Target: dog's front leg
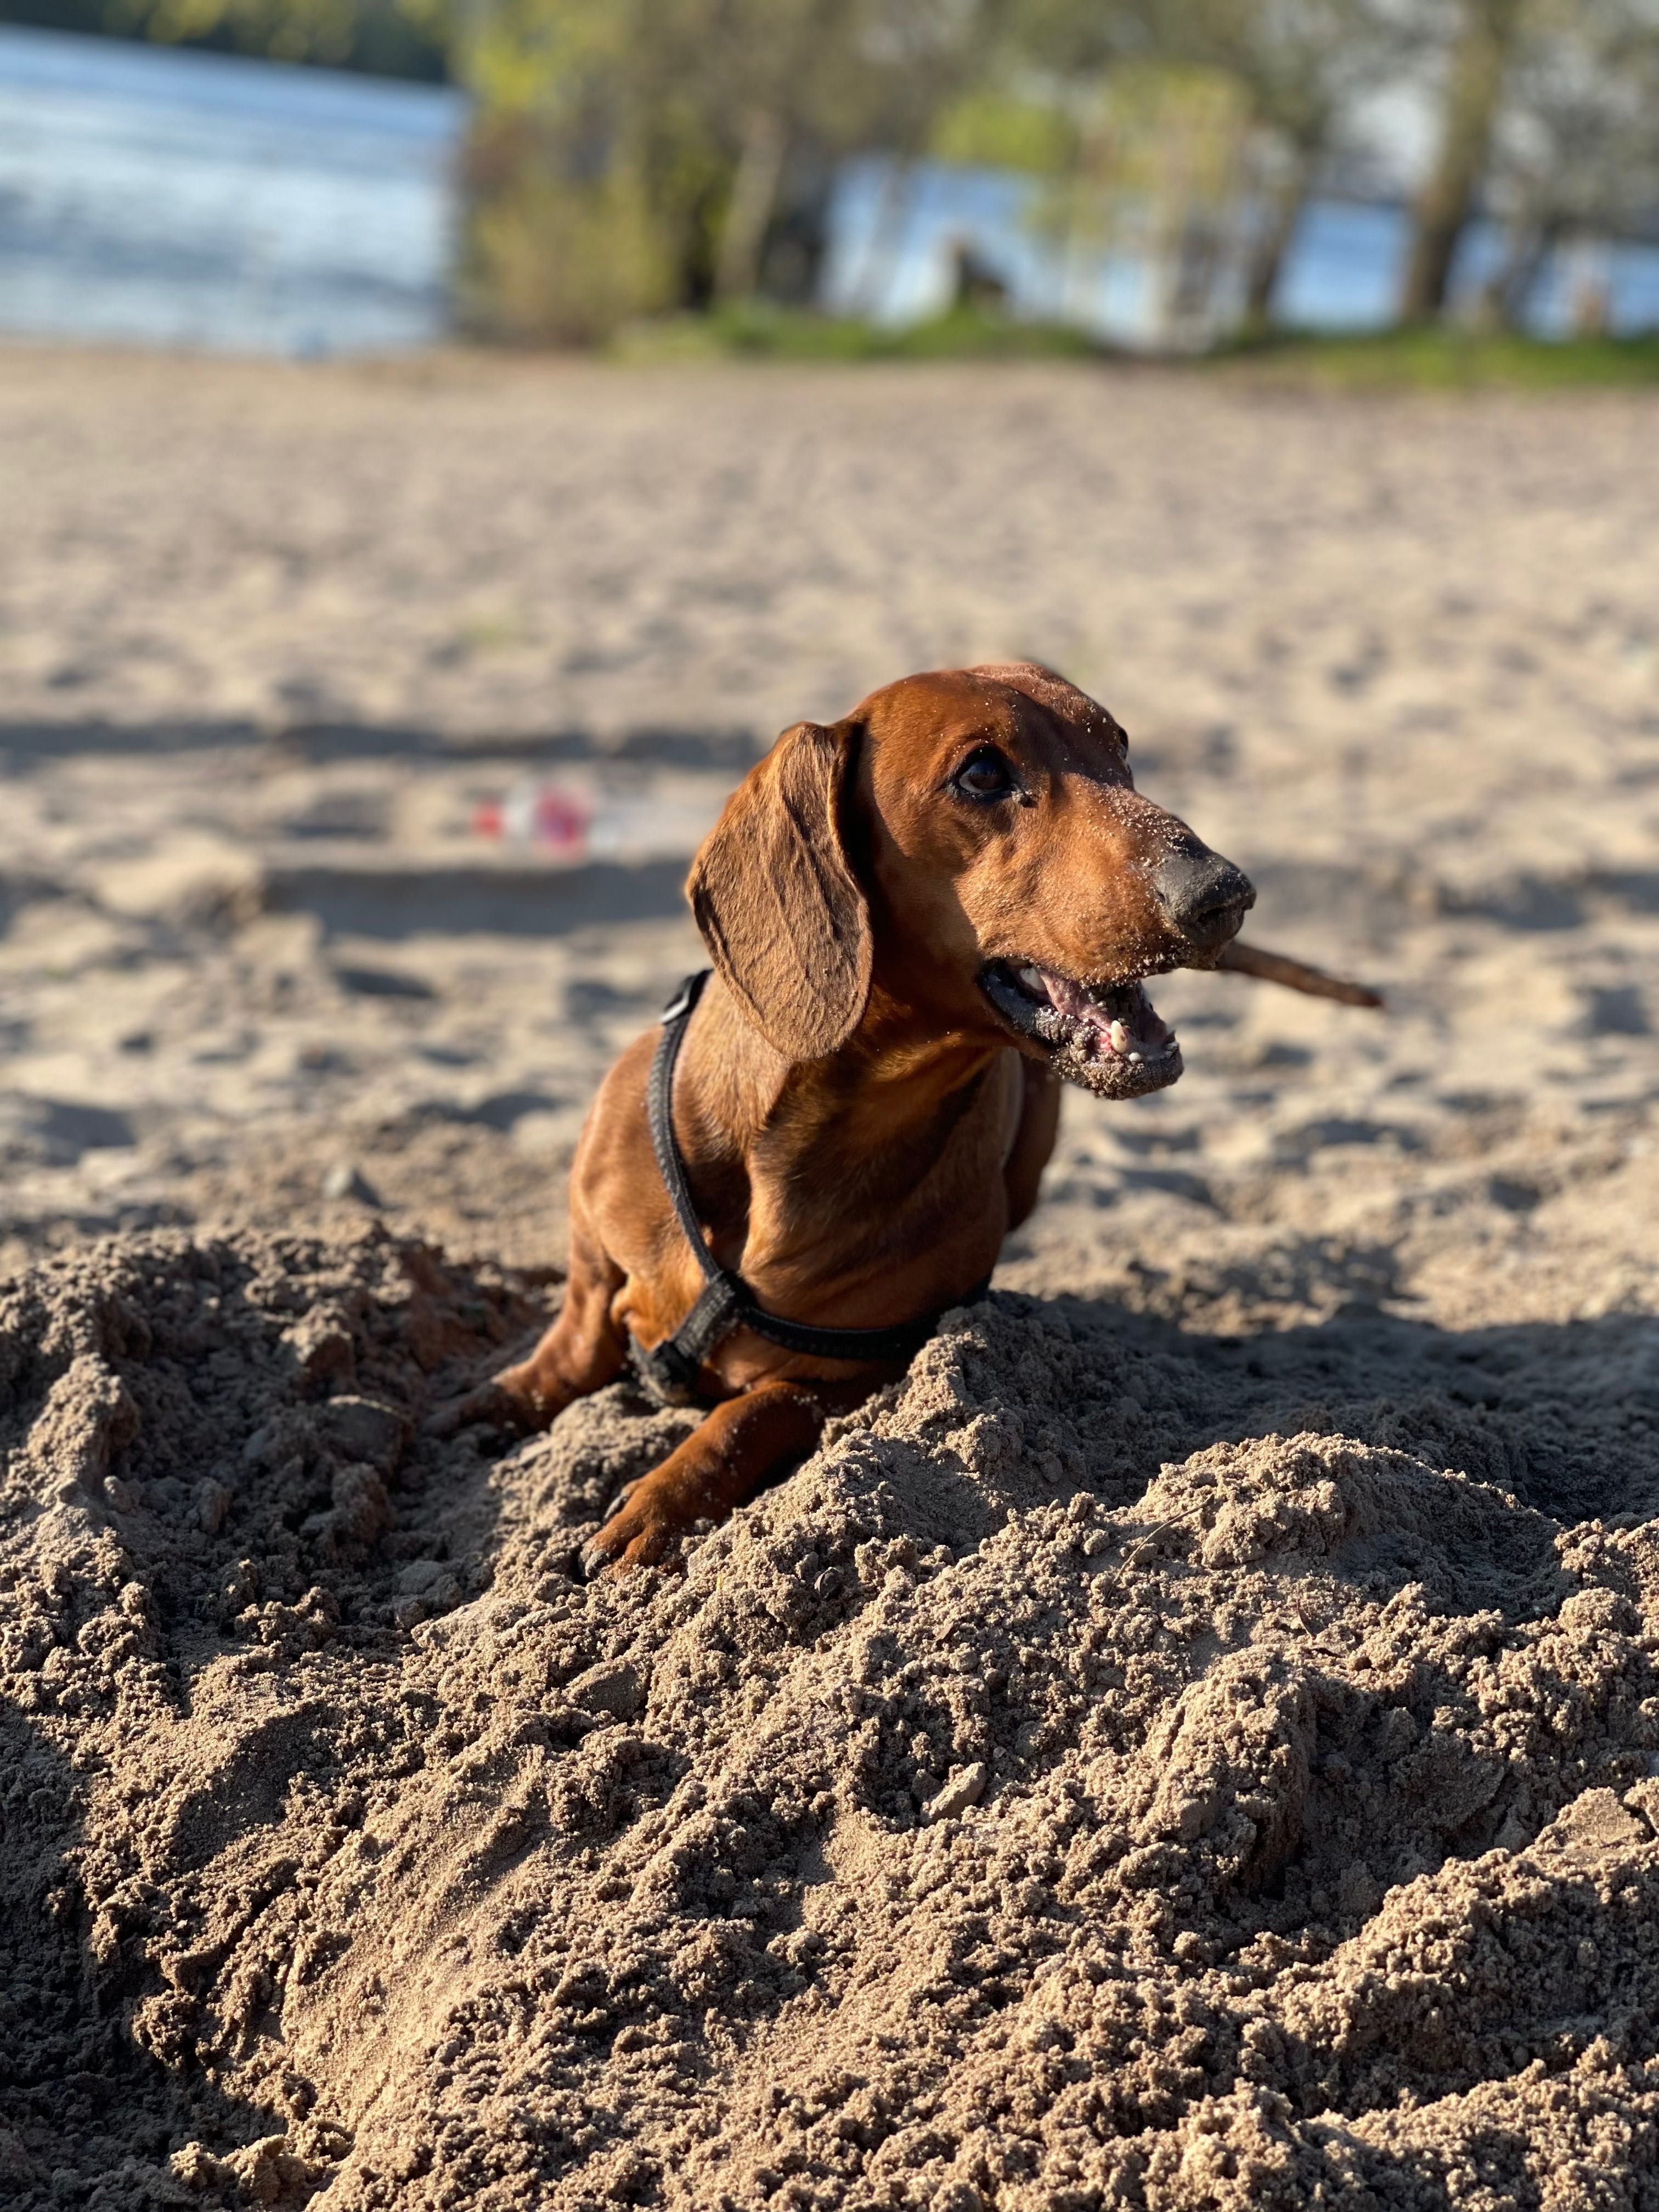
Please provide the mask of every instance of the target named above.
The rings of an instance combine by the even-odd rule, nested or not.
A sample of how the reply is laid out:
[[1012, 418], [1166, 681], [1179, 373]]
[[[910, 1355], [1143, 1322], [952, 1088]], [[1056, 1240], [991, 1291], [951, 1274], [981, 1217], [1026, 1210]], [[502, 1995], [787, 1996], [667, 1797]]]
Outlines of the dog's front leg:
[[662, 1559], [677, 1540], [702, 1519], [721, 1520], [790, 1465], [806, 1456], [817, 1443], [827, 1410], [820, 1396], [802, 1384], [778, 1379], [716, 1405], [698, 1427], [656, 1468], [633, 1486], [625, 1501], [587, 1547], [586, 1563], [591, 1574], [604, 1566], [647, 1565]]
[[566, 1406], [614, 1380], [626, 1360], [626, 1340], [612, 1318], [612, 1301], [624, 1278], [589, 1235], [574, 1231], [565, 1300], [559, 1314], [529, 1358], [441, 1408], [428, 1425], [433, 1433], [447, 1434], [471, 1422], [490, 1421], [504, 1426], [533, 1430], [546, 1427]]

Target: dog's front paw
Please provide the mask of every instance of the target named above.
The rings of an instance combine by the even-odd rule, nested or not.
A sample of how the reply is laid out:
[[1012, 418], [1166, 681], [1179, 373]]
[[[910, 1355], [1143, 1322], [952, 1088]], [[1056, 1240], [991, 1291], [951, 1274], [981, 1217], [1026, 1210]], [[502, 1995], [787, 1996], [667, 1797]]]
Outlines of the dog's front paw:
[[552, 1398], [538, 1389], [528, 1364], [520, 1364], [437, 1407], [423, 1424], [426, 1434], [439, 1437], [452, 1436], [466, 1427], [482, 1425], [512, 1433], [526, 1433], [546, 1427], [567, 1401], [561, 1396]]
[[685, 1525], [660, 1492], [653, 1493], [649, 1478], [635, 1485], [623, 1503], [585, 1547], [582, 1560], [584, 1571], [590, 1580], [608, 1571], [615, 1572], [664, 1563], [675, 1551]]

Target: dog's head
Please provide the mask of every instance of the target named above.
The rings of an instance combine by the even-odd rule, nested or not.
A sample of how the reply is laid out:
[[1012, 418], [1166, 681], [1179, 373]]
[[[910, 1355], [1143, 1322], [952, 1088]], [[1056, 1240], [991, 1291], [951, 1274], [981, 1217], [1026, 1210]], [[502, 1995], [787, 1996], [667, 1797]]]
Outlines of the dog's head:
[[1180, 1049], [1141, 988], [1141, 978], [1180, 966], [1212, 966], [1255, 896], [1243, 872], [1206, 847], [1179, 818], [1135, 793], [1123, 732], [1102, 707], [1048, 670], [1018, 664], [915, 676], [875, 692], [841, 723], [789, 729], [735, 793], [696, 860], [688, 886], [695, 914], [719, 971], [757, 1030], [792, 1061], [820, 1058], [839, 1048], [876, 1006], [929, 1030], [1013, 1044], [1101, 1095], [1126, 1097], [1165, 1086], [1181, 1073]]

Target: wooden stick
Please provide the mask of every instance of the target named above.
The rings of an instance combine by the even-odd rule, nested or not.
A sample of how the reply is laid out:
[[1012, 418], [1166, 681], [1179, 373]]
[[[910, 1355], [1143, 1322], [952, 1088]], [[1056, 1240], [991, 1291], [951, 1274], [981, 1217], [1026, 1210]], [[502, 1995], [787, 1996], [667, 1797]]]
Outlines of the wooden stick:
[[1312, 965], [1234, 940], [1223, 951], [1217, 963], [1218, 969], [1247, 975], [1306, 994], [1360, 1007], [1383, 1008], [1386, 1003], [1382, 994], [1356, 982], [1334, 976]]

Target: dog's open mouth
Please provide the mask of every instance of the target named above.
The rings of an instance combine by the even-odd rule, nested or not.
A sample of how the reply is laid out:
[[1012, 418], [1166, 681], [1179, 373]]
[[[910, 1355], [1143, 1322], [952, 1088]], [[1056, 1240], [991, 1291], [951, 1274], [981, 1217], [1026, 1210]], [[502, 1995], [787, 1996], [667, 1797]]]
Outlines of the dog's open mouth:
[[994, 1008], [1012, 1028], [1047, 1046], [1057, 1073], [1101, 1096], [1127, 1098], [1165, 1087], [1178, 1079], [1184, 1065], [1175, 1034], [1163, 1023], [1139, 981], [1111, 985], [1081, 982], [1030, 963], [996, 961], [981, 971], [980, 984]]

